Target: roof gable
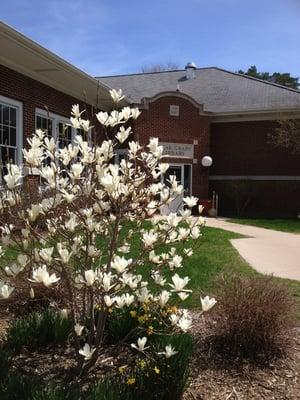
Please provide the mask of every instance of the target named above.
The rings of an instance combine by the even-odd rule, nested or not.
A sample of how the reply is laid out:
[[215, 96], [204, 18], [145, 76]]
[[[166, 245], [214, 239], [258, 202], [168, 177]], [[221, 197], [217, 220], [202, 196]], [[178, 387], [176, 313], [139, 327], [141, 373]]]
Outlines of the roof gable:
[[186, 79], [186, 71], [182, 70], [114, 76], [96, 78], [114, 88], [122, 88], [130, 101], [134, 103], [140, 103], [144, 97], [152, 97], [161, 92], [174, 91], [178, 89], [182, 92], [193, 98], [196, 102], [203, 105], [204, 111], [211, 112], [218, 114], [227, 113], [239, 113], [253, 111], [266, 111], [290, 109], [300, 109], [300, 91], [244, 75], [239, 74], [214, 67], [209, 68], [199, 68], [195, 70], [195, 78], [190, 80]]

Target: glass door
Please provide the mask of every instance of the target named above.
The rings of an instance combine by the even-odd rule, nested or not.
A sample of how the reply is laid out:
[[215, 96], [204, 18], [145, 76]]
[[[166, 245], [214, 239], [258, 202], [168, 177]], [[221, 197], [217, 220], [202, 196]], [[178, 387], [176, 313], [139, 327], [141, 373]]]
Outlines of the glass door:
[[162, 207], [161, 212], [163, 215], [167, 215], [171, 213], [178, 213], [182, 209], [183, 205], [183, 197], [191, 194], [191, 165], [178, 164], [176, 165], [174, 164], [169, 167], [168, 171], [164, 174], [163, 178], [163, 182], [168, 186], [170, 186], [169, 180], [171, 175], [176, 176], [177, 183], [184, 186], [184, 192], [176, 197], [170, 204]]

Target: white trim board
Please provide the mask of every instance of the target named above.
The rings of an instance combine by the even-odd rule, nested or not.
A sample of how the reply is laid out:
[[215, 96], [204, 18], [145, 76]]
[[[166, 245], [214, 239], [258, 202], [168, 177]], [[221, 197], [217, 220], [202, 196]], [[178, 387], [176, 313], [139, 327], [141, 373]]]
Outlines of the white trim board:
[[220, 181], [242, 180], [266, 181], [300, 181], [300, 176], [277, 176], [273, 175], [269, 176], [260, 175], [248, 176], [235, 176], [211, 175], [213, 176], [209, 176], [209, 180]]
[[19, 101], [0, 95], [0, 102], [9, 106], [14, 107], [17, 109], [17, 113], [16, 135], [16, 146], [17, 160], [16, 160], [18, 165], [22, 165], [23, 155], [22, 156], [23, 142], [23, 103]]

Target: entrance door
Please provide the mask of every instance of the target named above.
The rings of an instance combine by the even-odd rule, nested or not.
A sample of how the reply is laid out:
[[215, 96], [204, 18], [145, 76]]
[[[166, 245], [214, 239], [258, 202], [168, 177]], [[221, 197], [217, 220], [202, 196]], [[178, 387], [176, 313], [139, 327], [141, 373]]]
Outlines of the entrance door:
[[175, 175], [177, 181], [179, 185], [183, 185], [185, 191], [180, 195], [179, 195], [168, 205], [162, 207], [161, 212], [163, 215], [167, 215], [171, 213], [178, 213], [182, 209], [183, 205], [183, 197], [191, 194], [191, 165], [185, 164], [187, 165], [181, 164], [170, 165], [168, 170], [163, 177], [163, 182], [168, 186], [170, 186], [169, 182], [170, 176]]

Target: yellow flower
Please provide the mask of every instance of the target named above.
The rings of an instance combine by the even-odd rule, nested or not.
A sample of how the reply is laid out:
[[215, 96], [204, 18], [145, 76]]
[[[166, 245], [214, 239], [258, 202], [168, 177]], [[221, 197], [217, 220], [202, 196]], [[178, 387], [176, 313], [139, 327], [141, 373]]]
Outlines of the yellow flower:
[[130, 311], [130, 314], [132, 318], [135, 318], [137, 316], [137, 312], [135, 310], [131, 310], [133, 311]]
[[154, 331], [154, 328], [151, 326], [149, 326], [147, 332], [148, 335], [152, 335]]
[[138, 362], [138, 366], [139, 365], [141, 369], [145, 368], [146, 364], [145, 360], [141, 360]]
[[155, 365], [154, 369], [153, 369], [156, 374], [159, 374], [160, 372], [160, 371]]
[[136, 379], [134, 378], [128, 378], [127, 383], [126, 381], [127, 385], [133, 385], [136, 381]]
[[126, 366], [122, 366], [118, 368], [119, 373], [122, 374], [123, 374], [126, 368]]
[[112, 307], [111, 309], [110, 307], [108, 310], [109, 313], [112, 313], [113, 311]]

